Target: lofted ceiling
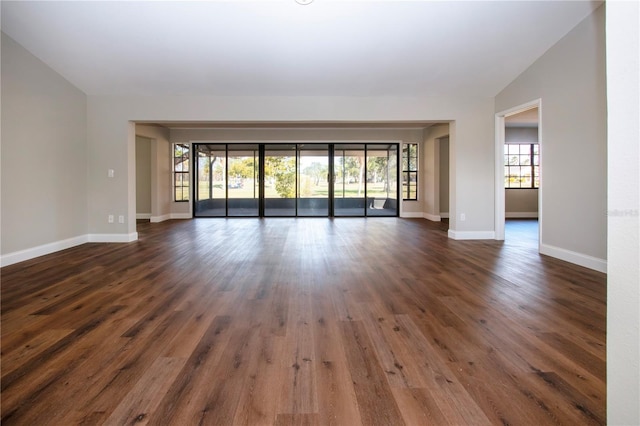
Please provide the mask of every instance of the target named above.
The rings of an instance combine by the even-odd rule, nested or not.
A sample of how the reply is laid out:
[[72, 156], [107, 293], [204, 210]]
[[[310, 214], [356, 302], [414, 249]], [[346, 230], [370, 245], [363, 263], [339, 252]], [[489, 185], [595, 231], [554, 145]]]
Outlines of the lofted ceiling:
[[311, 4], [301, 5], [293, 1], [235, 1], [128, 2], [124, 1], [2, 1], [2, 30], [88, 95], [203, 95], [226, 96], [494, 96], [603, 2], [599, 1], [350, 1], [314, 0]]
[[505, 123], [506, 127], [538, 127], [539, 123], [539, 109], [536, 107], [517, 113], [505, 117]]

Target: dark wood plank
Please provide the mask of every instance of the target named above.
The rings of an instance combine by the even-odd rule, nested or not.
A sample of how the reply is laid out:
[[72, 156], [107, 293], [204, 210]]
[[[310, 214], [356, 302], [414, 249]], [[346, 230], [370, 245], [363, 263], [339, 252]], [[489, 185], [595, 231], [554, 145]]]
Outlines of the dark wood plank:
[[341, 325], [344, 345], [349, 367], [355, 390], [361, 417], [364, 424], [405, 425], [388, 382], [384, 371], [373, 354], [374, 350], [373, 345], [362, 323], [353, 321], [343, 321]]
[[307, 219], [253, 219], [188, 220], [139, 224], [139, 241], [126, 244], [87, 244], [1, 269], [1, 374], [2, 424], [370, 424], [606, 424], [606, 275], [540, 255], [529, 241], [454, 241], [447, 238], [447, 225], [418, 219], [381, 218]]

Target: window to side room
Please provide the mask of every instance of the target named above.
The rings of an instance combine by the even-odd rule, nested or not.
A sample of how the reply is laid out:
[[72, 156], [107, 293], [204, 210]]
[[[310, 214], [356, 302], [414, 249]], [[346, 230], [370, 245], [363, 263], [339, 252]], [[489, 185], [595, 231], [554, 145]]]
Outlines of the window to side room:
[[536, 143], [506, 143], [504, 149], [505, 185], [506, 189], [523, 188], [539, 188], [540, 179], [539, 158], [539, 145]]
[[418, 144], [416, 143], [403, 144], [402, 173], [402, 196], [403, 200], [417, 200], [418, 164]]

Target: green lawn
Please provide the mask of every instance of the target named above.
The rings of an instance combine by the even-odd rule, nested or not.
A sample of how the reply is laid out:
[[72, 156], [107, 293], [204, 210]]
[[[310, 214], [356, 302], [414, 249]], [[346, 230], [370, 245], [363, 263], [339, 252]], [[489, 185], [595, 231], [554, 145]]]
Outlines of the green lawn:
[[[318, 185], [308, 184], [303, 183], [301, 193], [301, 198], [323, 198], [328, 197], [328, 186], [326, 182], [322, 182]], [[363, 188], [358, 195], [358, 183], [344, 184], [337, 183], [335, 187], [335, 194], [336, 198], [355, 198], [364, 197]], [[258, 188], [255, 188], [255, 193], [250, 180], [248, 184], [244, 184], [242, 188], [228, 188], [228, 194], [229, 198], [257, 198]], [[383, 183], [370, 184], [367, 185], [368, 197], [388, 197]], [[215, 182], [213, 186], [213, 198], [218, 199], [224, 199], [225, 197], [223, 182]], [[199, 199], [209, 199], [209, 193], [208, 182], [200, 182], [199, 187]], [[265, 198], [281, 198], [273, 185], [265, 185]]]

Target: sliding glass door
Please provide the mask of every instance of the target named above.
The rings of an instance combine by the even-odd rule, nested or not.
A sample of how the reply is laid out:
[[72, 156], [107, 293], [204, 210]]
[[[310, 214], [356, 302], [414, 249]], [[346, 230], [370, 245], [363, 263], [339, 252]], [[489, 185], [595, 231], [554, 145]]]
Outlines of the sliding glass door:
[[381, 144], [369, 144], [367, 147], [367, 216], [383, 216], [396, 215], [398, 206], [397, 200], [398, 198], [398, 152], [397, 145]]
[[334, 195], [334, 216], [365, 216], [365, 178], [364, 174], [365, 166], [365, 144], [353, 144], [343, 145], [341, 144], [334, 147], [333, 191]]
[[329, 216], [329, 146], [326, 144], [300, 144], [298, 147], [298, 197], [297, 201], [298, 209], [298, 216]]
[[195, 167], [196, 173], [195, 179], [196, 183], [195, 187], [194, 216], [202, 216], [223, 217], [227, 215], [226, 209], [227, 205], [226, 182], [226, 145], [203, 144], [199, 144], [195, 146], [197, 166]]
[[193, 144], [196, 157], [194, 183], [196, 188], [194, 200], [194, 213], [196, 217], [280, 217], [377, 216], [398, 216], [398, 144], [324, 144], [320, 143], [244, 144]]
[[259, 146], [256, 144], [229, 144], [227, 151], [227, 159], [228, 164], [227, 173], [227, 216], [259, 216]]
[[297, 181], [296, 166], [296, 144], [274, 144], [265, 146], [264, 155], [264, 216], [296, 216]]

